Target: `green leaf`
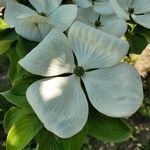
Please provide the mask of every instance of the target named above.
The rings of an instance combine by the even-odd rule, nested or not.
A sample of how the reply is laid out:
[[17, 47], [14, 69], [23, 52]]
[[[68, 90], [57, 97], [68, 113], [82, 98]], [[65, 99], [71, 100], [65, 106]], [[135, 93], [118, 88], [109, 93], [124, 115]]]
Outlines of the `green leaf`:
[[27, 53], [25, 46], [25, 44], [23, 38], [19, 37], [18, 40], [18, 42], [16, 48], [17, 54], [19, 59], [18, 60], [18, 61], [26, 55]]
[[11, 49], [9, 49], [7, 54], [10, 62], [9, 73], [9, 78], [12, 84], [13, 84], [14, 81], [17, 75], [19, 70], [18, 66], [19, 56], [16, 50], [16, 44], [14, 44], [14, 45], [9, 48]]
[[[18, 81], [23, 78], [21, 77], [28, 75], [32, 75], [26, 71], [18, 64], [19, 60], [23, 58], [28, 52], [29, 51], [31, 50], [29, 49], [35, 47], [36, 44], [34, 42], [30, 42], [21, 38], [22, 37], [19, 37], [18, 42], [9, 49], [8, 54], [7, 52], [10, 62], [9, 77], [10, 81], [11, 79], [12, 86], [14, 85], [16, 81]], [[29, 47], [31, 48], [28, 48]]]
[[144, 49], [145, 49], [148, 44], [147, 40], [142, 35], [138, 34], [136, 34], [128, 32], [127, 34], [126, 32], [126, 36], [128, 43], [129, 41], [130, 47], [130, 53], [141, 54]]
[[6, 100], [13, 104], [23, 108], [30, 109], [31, 109], [30, 105], [29, 105], [25, 95], [18, 95], [13, 92], [11, 91], [13, 90], [10, 90], [0, 93], [2, 95], [6, 98]]
[[15, 123], [19, 120], [24, 116], [29, 113], [29, 112], [25, 110], [18, 107], [13, 107], [9, 109], [5, 115], [3, 123], [4, 125], [5, 132], [8, 133], [10, 129], [13, 125]]
[[29, 86], [35, 81], [39, 79], [41, 79], [41, 77], [33, 75], [27, 72], [21, 68], [20, 67], [20, 71], [16, 75], [16, 77], [14, 77], [14, 80], [12, 84], [12, 88], [10, 90], [0, 93], [2, 95], [6, 98], [6, 100], [10, 102], [11, 103], [23, 108], [29, 109], [30, 111], [32, 110], [31, 107], [28, 102], [26, 98], [26, 91]]
[[5, 29], [9, 28], [9, 26], [1, 17], [0, 20], [0, 31], [1, 31]]
[[2, 30], [0, 33], [0, 55], [4, 53], [10, 48], [13, 43], [14, 42], [18, 39], [17, 35], [15, 31], [11, 29], [4, 29], [6, 30]]
[[83, 145], [84, 141], [85, 141], [87, 134], [87, 130], [85, 126], [79, 133], [72, 137], [64, 140], [62, 140], [64, 150], [80, 150], [82, 145]]
[[22, 107], [31, 110], [31, 108], [26, 98], [26, 91], [29, 86], [35, 81], [39, 79], [41, 79], [42, 78], [31, 74], [23, 69], [18, 63], [19, 60], [27, 54], [25, 46], [24, 48], [24, 43], [22, 38], [19, 38], [18, 43], [15, 44], [11, 46], [11, 47], [7, 53], [8, 56], [10, 61], [9, 76], [10, 82], [11, 80], [12, 88], [9, 90], [1, 93], [6, 99], [7, 100], [12, 103], [20, 107]]
[[132, 133], [131, 129], [125, 122], [120, 119], [108, 117], [103, 115], [96, 111], [90, 113], [88, 121], [88, 133], [92, 136], [96, 138], [105, 142], [120, 142], [132, 137]]
[[59, 143], [59, 139], [47, 130], [44, 128], [37, 134], [36, 138], [38, 143], [38, 146], [37, 150], [43, 150], [43, 146], [45, 150], [62, 150], [62, 146], [60, 142]]
[[[0, 118], [2, 121], [3, 119], [3, 117], [9, 108], [13, 106], [10, 104], [10, 103], [6, 101], [4, 97], [0, 95], [0, 108], [2, 111], [0, 114]], [[1, 118], [2, 116], [2, 119]]]
[[150, 29], [148, 29], [142, 26], [138, 25], [137, 25], [134, 30], [134, 33], [139, 34], [146, 38], [148, 42], [149, 44], [150, 42]]
[[20, 120], [15, 123], [14, 124], [9, 131], [7, 138], [6, 145], [6, 149], [9, 150], [22, 150], [34, 137], [42, 128], [43, 126], [42, 124], [34, 114], [30, 114], [23, 116]]

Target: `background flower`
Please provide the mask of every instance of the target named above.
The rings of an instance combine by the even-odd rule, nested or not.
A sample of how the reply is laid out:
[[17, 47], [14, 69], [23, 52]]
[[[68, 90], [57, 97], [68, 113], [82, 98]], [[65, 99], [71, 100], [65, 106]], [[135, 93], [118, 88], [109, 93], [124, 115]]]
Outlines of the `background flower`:
[[110, 3], [112, 7], [118, 16], [119, 17], [126, 20], [133, 19], [136, 23], [141, 25], [145, 27], [150, 29], [150, 1], [148, 0], [141, 0], [143, 1], [139, 0], [110, 0]]
[[62, 31], [65, 31], [72, 23], [76, 17], [77, 13], [77, 7], [74, 5], [63, 5], [59, 7], [61, 0], [46, 0], [42, 1], [38, 0], [30, 0], [30, 2], [36, 10], [36, 11], [30, 8], [16, 2], [8, 2], [6, 9], [5, 16], [4, 14], [5, 21], [9, 24], [11, 28], [15, 28], [16, 32], [23, 37], [29, 40], [38, 42], [42, 40], [49, 32], [52, 28], [56, 28]]
[[[73, 136], [83, 128], [87, 120], [88, 114], [88, 104], [83, 90], [81, 86], [81, 80], [84, 82], [89, 98], [92, 104], [97, 110], [106, 115], [113, 117], [123, 117], [132, 115], [141, 105], [143, 97], [142, 85], [140, 77], [136, 70], [131, 66], [120, 62], [127, 52], [129, 47], [127, 42], [115, 37], [90, 27], [80, 22], [76, 22], [70, 27], [68, 38], [61, 32], [54, 29], [49, 33], [43, 41], [24, 58], [19, 62], [21, 66], [31, 73], [47, 77], [32, 84], [28, 89], [26, 94], [28, 101], [39, 118], [48, 130], [63, 138], [67, 138]], [[66, 73], [70, 73], [70, 76], [61, 77], [60, 75]], [[77, 64], [73, 60], [73, 51], [77, 60]]]
[[95, 11], [100, 14], [105, 15], [112, 15], [114, 12], [109, 2], [109, 0], [73, 0], [79, 7], [83, 9], [90, 8], [90, 7]]
[[115, 14], [109, 15], [101, 15], [95, 12], [94, 12], [92, 8], [85, 8], [87, 9], [78, 8], [78, 12], [77, 19], [78, 20], [86, 24], [95, 28], [116, 36], [121, 37], [123, 36], [127, 29], [127, 25], [125, 21], [121, 19], [117, 16]]

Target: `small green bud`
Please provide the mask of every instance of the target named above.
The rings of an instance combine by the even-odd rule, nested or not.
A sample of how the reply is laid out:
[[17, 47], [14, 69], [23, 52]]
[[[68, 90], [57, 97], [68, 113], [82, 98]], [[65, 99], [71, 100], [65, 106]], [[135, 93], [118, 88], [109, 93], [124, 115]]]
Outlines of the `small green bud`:
[[129, 13], [132, 14], [134, 13], [134, 8], [129, 7], [128, 10]]
[[85, 72], [84, 68], [81, 66], [76, 66], [74, 69], [74, 74], [79, 77], [83, 76]]
[[42, 12], [40, 13], [38, 14], [45, 17], [47, 16], [44, 12]]
[[97, 0], [90, 0], [92, 1], [92, 5], [94, 5], [94, 2]]
[[96, 20], [94, 24], [96, 28], [97, 27], [100, 27], [101, 25], [101, 24], [100, 20]]

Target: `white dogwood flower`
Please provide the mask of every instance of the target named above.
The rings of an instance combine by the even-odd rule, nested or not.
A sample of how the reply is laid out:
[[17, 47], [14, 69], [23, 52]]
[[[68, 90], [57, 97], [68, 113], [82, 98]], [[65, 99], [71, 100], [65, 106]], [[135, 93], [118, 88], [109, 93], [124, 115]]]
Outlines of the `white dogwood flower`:
[[83, 9], [90, 8], [90, 7], [95, 11], [103, 15], [110, 15], [114, 13], [114, 12], [109, 2], [109, 0], [73, 0], [75, 4], [76, 4], [81, 8]]
[[150, 0], [110, 0], [110, 3], [112, 7], [118, 16], [119, 17], [126, 20], [133, 19], [136, 23], [141, 25], [145, 27], [150, 29]]
[[77, 19], [78, 20], [95, 28], [116, 36], [121, 37], [123, 36], [127, 29], [127, 24], [125, 20], [121, 19], [117, 16], [115, 14], [111, 15], [101, 15], [93, 11], [94, 10], [90, 7], [91, 8], [81, 9], [83, 8], [78, 8], [78, 12]]
[[72, 4], [59, 6], [62, 0], [29, 0], [30, 2], [36, 10], [34, 10], [28, 7], [23, 5], [16, 2], [8, 2], [7, 5], [4, 17], [6, 22], [10, 25], [11, 29], [15, 27], [16, 32], [23, 37], [29, 40], [38, 42], [42, 40], [49, 32], [51, 29], [55, 28], [60, 30], [61, 31], [65, 31], [73, 22], [77, 15], [77, 6]]
[[[91, 103], [98, 111], [108, 116], [115, 117], [124, 117], [129, 116], [136, 112], [141, 105], [143, 97], [142, 84], [139, 74], [132, 66], [120, 62], [127, 52], [129, 47], [128, 43], [114, 36], [112, 36], [101, 31], [88, 26], [80, 22], [75, 22], [71, 27], [68, 34], [68, 38], [61, 32], [53, 29], [40, 44], [22, 59], [19, 63], [21, 66], [31, 73], [45, 77], [46, 78], [35, 82], [27, 89], [26, 95], [29, 103], [41, 121], [48, 130], [63, 138], [67, 138], [72, 136], [79, 132], [84, 126], [87, 120], [89, 111], [88, 102], [81, 86], [81, 80], [83, 81]], [[57, 76], [65, 73], [71, 73], [70, 76]], [[76, 57], [77, 61], [74, 61], [73, 52]]]

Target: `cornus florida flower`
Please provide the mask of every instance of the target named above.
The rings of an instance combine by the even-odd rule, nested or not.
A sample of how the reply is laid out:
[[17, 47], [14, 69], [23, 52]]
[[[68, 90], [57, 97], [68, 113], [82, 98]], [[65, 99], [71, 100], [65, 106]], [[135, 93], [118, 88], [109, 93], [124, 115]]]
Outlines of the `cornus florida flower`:
[[119, 18], [115, 15], [101, 15], [93, 11], [93, 9], [91, 8], [84, 9], [78, 8], [78, 12], [77, 19], [78, 20], [95, 28], [111, 34], [115, 35], [119, 37], [122, 37], [126, 31], [127, 30], [127, 26], [126, 21]]
[[[95, 29], [79, 22], [75, 22], [71, 27], [68, 33], [68, 38], [61, 32], [54, 29], [49, 33], [43, 41], [24, 58], [18, 63], [29, 72], [46, 77], [46, 78], [33, 83], [27, 90], [26, 95], [29, 103], [46, 128], [60, 137], [65, 138], [73, 136], [83, 128], [88, 118], [88, 102], [80, 84], [81, 79], [83, 81], [90, 100], [92, 104], [99, 112], [112, 117], [123, 117], [132, 115], [140, 106], [143, 98], [142, 83], [139, 75], [133, 67], [127, 64], [119, 63], [126, 54], [129, 46], [127, 42], [115, 37]], [[57, 76], [66, 73], [71, 73], [71, 75], [66, 77]], [[78, 63], [74, 63], [73, 52], [76, 57]]]
[[5, 16], [4, 15], [5, 20], [12, 28], [15, 27], [16, 32], [23, 37], [29, 40], [38, 42], [42, 40], [49, 32], [52, 28], [55, 28], [64, 31], [70, 26], [76, 17], [77, 15], [77, 6], [75, 5], [63, 5], [59, 7], [60, 4], [62, 0], [29, 0], [30, 2], [36, 10], [30, 9], [30, 8], [16, 2], [8, 2], [7, 5], [6, 9]]
[[93, 10], [101, 14], [105, 15], [109, 15], [114, 13], [114, 12], [111, 6], [110, 5], [109, 0], [73, 0], [79, 7], [85, 9], [91, 7], [92, 7]]
[[116, 13], [119, 17], [124, 19], [127, 20], [131, 19], [135, 21], [136, 23], [141, 25], [147, 28], [150, 28], [150, 0], [110, 0], [110, 3], [112, 7]]

